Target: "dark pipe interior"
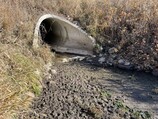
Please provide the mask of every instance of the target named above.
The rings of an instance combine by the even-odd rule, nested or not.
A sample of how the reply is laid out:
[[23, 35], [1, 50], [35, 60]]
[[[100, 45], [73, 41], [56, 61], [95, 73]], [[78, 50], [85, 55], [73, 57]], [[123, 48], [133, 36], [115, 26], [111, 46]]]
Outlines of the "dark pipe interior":
[[56, 45], [60, 44], [60, 41], [62, 41], [62, 36], [61, 38], [62, 34], [61, 32], [62, 28], [61, 25], [57, 22], [53, 20], [50, 18], [48, 19], [46, 19], [41, 23], [40, 28], [40, 32], [42, 40], [46, 43], [50, 45]]

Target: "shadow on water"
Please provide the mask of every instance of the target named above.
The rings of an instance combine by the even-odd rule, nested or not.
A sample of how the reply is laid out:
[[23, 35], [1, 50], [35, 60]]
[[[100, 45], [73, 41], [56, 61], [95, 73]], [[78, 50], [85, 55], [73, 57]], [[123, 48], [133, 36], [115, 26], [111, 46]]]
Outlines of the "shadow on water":
[[126, 102], [131, 104], [130, 105], [146, 110], [153, 110], [156, 115], [158, 115], [158, 91], [157, 93], [153, 91], [153, 90], [157, 88], [158, 90], [158, 77], [151, 75], [153, 74], [142, 72], [125, 70], [117, 68], [111, 67], [105, 67], [102, 65], [98, 65], [82, 62], [80, 62], [80, 64], [90, 68], [91, 69], [95, 72], [96, 72], [104, 68], [106, 74], [107, 70], [111, 75], [110, 77], [103, 76], [102, 78], [98, 79], [98, 80], [97, 84], [100, 85], [101, 89], [106, 90], [108, 90], [121, 95], [122, 96], [126, 98], [124, 99], [128, 101]]

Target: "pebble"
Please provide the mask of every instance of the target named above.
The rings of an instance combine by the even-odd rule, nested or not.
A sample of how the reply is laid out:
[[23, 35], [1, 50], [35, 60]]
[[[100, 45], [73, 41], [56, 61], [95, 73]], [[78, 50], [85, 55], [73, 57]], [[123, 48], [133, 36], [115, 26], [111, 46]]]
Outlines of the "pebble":
[[111, 47], [108, 51], [109, 54], [113, 54], [118, 52], [118, 49], [114, 47], [112, 49]]
[[111, 66], [114, 64], [111, 62], [107, 61], [107, 63], [110, 67]]
[[[101, 94], [101, 89], [98, 85], [94, 85], [93, 81], [87, 77], [88, 78], [85, 79], [90, 81], [85, 81], [80, 78], [70, 77], [69, 74], [73, 72], [83, 75], [82, 73], [80, 73], [76, 66], [73, 67], [71, 63], [71, 70], [69, 64], [68, 66], [64, 65], [64, 70], [63, 68], [63, 64], [58, 65], [60, 66], [57, 65], [58, 69], [58, 72], [64, 72], [63, 74], [59, 73], [57, 74], [59, 75], [53, 75], [52, 74], [51, 79], [45, 79], [44, 84], [45, 82], [46, 86], [42, 91], [42, 94], [38, 98], [33, 104], [33, 111], [29, 114], [32, 115], [35, 113], [40, 114], [44, 113], [47, 119], [58, 118], [63, 118], [67, 119], [70, 118], [87, 119], [96, 118], [100, 119], [105, 116], [110, 118], [112, 119], [113, 115], [117, 114], [117, 111], [114, 104], [115, 101], [119, 100], [119, 98], [117, 99], [111, 96], [111, 98], [103, 97]], [[123, 117], [121, 118], [123, 119], [127, 119], [125, 118], [129, 116], [127, 115], [132, 113], [129, 112], [128, 114]], [[38, 119], [43, 119], [46, 118], [42, 116]], [[84, 72], [85, 77], [87, 76], [86, 71], [84, 71], [85, 73]], [[74, 92], [73, 91], [73, 87], [75, 87], [74, 89], [78, 91]], [[104, 59], [100, 60], [104, 62]], [[120, 118], [119, 114], [117, 118]], [[29, 119], [34, 119], [34, 117], [33, 117]], [[100, 57], [103, 58], [105, 57]], [[30, 95], [32, 94], [27, 94]]]
[[50, 70], [51, 74], [57, 74], [57, 71], [54, 69], [52, 69]]
[[124, 64], [126, 62], [122, 59], [121, 59], [119, 60], [118, 61], [119, 64]]
[[129, 62], [125, 60], [122, 59], [118, 60], [118, 65], [117, 66], [122, 69], [128, 69], [129, 70], [133, 68], [133, 67], [130, 62]]
[[63, 58], [62, 61], [64, 63], [68, 63], [70, 61], [66, 58]]
[[130, 64], [130, 62], [126, 61], [125, 61], [124, 65], [127, 66], [131, 65]]
[[105, 62], [105, 58], [104, 57], [100, 57], [102, 58], [99, 58], [98, 62], [101, 64], [103, 64]]

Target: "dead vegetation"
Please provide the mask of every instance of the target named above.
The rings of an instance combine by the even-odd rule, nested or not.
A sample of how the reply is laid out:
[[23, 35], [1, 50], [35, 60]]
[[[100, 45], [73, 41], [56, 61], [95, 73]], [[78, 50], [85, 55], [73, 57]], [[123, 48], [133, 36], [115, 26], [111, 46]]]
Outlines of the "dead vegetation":
[[158, 4], [156, 0], [87, 0], [59, 0], [61, 1], [53, 0], [24, 0], [0, 0], [0, 69], [0, 115], [5, 118], [9, 115], [15, 115], [19, 110], [27, 108], [33, 95], [32, 93], [39, 94], [40, 89], [40, 85], [39, 81], [41, 78], [40, 72], [44, 64], [48, 63], [51, 59], [51, 55], [47, 50], [47, 48], [42, 48], [35, 50], [32, 49], [33, 30], [36, 22], [39, 17], [44, 14], [49, 13], [61, 14], [73, 21], [77, 21], [79, 25], [97, 39], [99, 45], [105, 46], [105, 51], [110, 47], [115, 47], [119, 50], [118, 55], [127, 59], [136, 64], [142, 64], [140, 68], [145, 68], [150, 70], [158, 66]]
[[[28, 12], [29, 8], [25, 7], [23, 8], [23, 3], [17, 0], [13, 1], [4, 1], [0, 0], [1, 5], [0, 8], [0, 20], [1, 18], [0, 27], [0, 39], [1, 37], [0, 44], [0, 118], [4, 118], [4, 119], [16, 116], [16, 115], [20, 110], [24, 110], [27, 109], [27, 111], [30, 104], [30, 103], [34, 97], [34, 95], [39, 95], [41, 87], [40, 81], [42, 78], [43, 73], [42, 75], [43, 66], [47, 63], [51, 61], [51, 57], [52, 55], [48, 50], [50, 49], [45, 48], [45, 47], [34, 50], [31, 45], [32, 44], [33, 32], [35, 22], [34, 22], [37, 18], [32, 16], [32, 19], [30, 16]], [[31, 4], [31, 0], [30, 3], [28, 4]]]
[[[158, 33], [158, 3], [154, 0], [140, 0], [142, 1], [134, 0], [97, 0], [99, 1], [93, 0], [91, 1], [87, 0], [81, 1], [83, 0], [78, 0], [75, 4], [71, 5], [62, 5], [66, 2], [61, 1], [60, 6], [60, 12], [64, 14], [69, 15], [75, 20], [78, 21], [82, 28], [89, 32], [92, 36], [96, 38], [99, 44], [104, 47], [104, 52], [107, 52], [109, 48], [113, 47], [118, 50], [117, 56], [121, 58], [125, 59], [129, 61], [136, 66], [136, 70], [142, 70], [151, 71], [158, 67]], [[71, 0], [67, 0], [68, 4], [70, 4]]]

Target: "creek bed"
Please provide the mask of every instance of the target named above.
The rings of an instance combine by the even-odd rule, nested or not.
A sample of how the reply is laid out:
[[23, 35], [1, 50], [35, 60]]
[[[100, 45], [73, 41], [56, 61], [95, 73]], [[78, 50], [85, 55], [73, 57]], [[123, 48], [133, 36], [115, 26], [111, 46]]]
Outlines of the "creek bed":
[[32, 105], [32, 110], [23, 117], [33, 119], [64, 119], [91, 119], [95, 118], [104, 119], [136, 119], [139, 117], [143, 119], [149, 117], [148, 112], [152, 114], [153, 118], [156, 119], [158, 114], [158, 94], [154, 93], [153, 90], [154, 88], [158, 87], [158, 82], [157, 78], [149, 74], [138, 72], [128, 72], [123, 70], [107, 68], [98, 67], [93, 65], [82, 62], [63, 62], [67, 57], [58, 55], [53, 64], [47, 76], [43, 81], [43, 90], [40, 96], [36, 98]]

